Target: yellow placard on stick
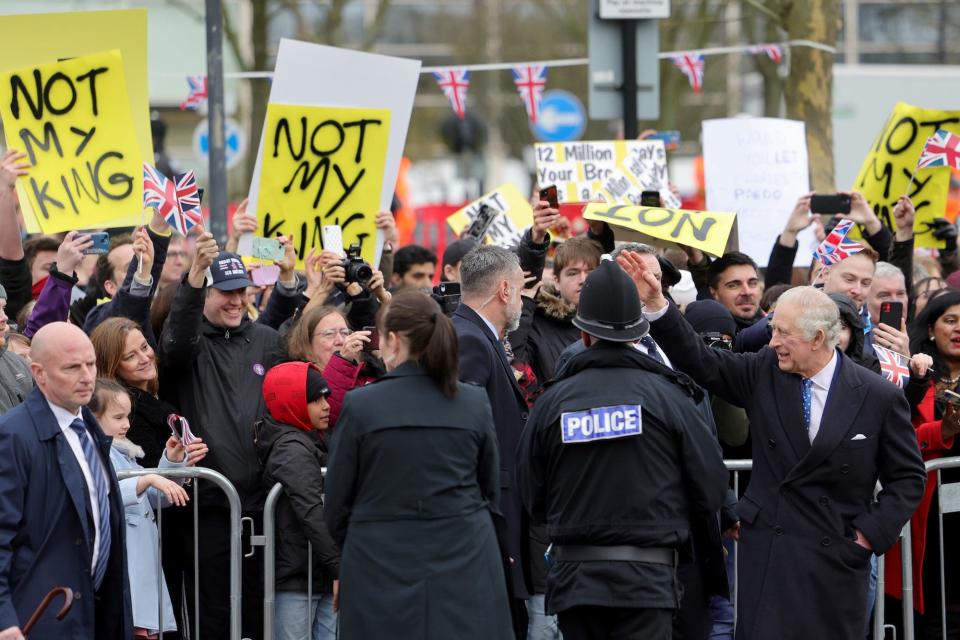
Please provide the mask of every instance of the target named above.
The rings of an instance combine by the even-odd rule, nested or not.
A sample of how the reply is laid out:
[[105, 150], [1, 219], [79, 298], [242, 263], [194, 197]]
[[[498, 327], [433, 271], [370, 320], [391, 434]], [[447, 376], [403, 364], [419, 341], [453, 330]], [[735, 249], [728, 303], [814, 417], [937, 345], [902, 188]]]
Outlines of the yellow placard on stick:
[[943, 242], [934, 238], [927, 223], [938, 217], [945, 217], [950, 171], [948, 167], [922, 169], [917, 173], [911, 186], [910, 179], [927, 140], [939, 128], [960, 136], [960, 111], [946, 111], [927, 109], [903, 103], [898, 103], [871, 148], [862, 166], [853, 188], [861, 192], [887, 227], [894, 230], [893, 210], [899, 197], [906, 193], [911, 199], [917, 211], [914, 226], [916, 247], [943, 247]]
[[371, 109], [270, 104], [267, 109], [264, 131], [257, 215], [261, 236], [268, 237], [292, 235], [300, 267], [311, 248], [322, 249], [322, 226], [341, 226], [344, 248], [359, 242], [363, 258], [370, 263], [374, 262], [376, 232], [375, 219], [378, 211], [390, 128], [390, 111], [385, 109]]
[[732, 212], [699, 211], [616, 205], [601, 203], [591, 203], [585, 208], [583, 218], [587, 220], [602, 221], [648, 235], [652, 237], [699, 249], [714, 256], [723, 255], [737, 215]]
[[111, 51], [32, 67], [0, 74], [0, 109], [7, 146], [24, 151], [31, 166], [28, 176], [17, 179], [17, 188], [21, 203], [28, 202], [43, 233], [102, 227], [109, 221], [142, 211], [142, 163], [126, 92], [123, 64], [119, 51]]
[[481, 204], [485, 203], [501, 213], [490, 227], [485, 238], [485, 243], [509, 248], [519, 244], [524, 229], [533, 224], [533, 211], [530, 203], [512, 183], [507, 183], [473, 201], [447, 218], [447, 222], [453, 233], [459, 236], [472, 222], [479, 211]]
[[[133, 120], [136, 141], [142, 158], [153, 159], [148, 90], [147, 52], [147, 9], [124, 9], [120, 10], [5, 15], [0, 18], [0, 71], [11, 71], [25, 67], [117, 49], [123, 59], [128, 101]], [[142, 213], [138, 210], [128, 211], [119, 219], [104, 223], [106, 227], [132, 226], [139, 223]], [[35, 233], [40, 230], [29, 202], [22, 200], [21, 205], [28, 232]]]

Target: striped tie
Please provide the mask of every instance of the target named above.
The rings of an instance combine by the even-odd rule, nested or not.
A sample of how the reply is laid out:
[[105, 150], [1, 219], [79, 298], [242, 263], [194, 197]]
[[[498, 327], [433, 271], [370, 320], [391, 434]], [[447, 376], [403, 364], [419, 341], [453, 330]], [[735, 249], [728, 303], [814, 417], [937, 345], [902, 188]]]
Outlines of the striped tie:
[[108, 495], [107, 473], [86, 428], [84, 421], [78, 417], [69, 425], [77, 434], [93, 480], [99, 513], [99, 552], [93, 576], [95, 589], [99, 589], [104, 577], [108, 563], [111, 543], [110, 515]]

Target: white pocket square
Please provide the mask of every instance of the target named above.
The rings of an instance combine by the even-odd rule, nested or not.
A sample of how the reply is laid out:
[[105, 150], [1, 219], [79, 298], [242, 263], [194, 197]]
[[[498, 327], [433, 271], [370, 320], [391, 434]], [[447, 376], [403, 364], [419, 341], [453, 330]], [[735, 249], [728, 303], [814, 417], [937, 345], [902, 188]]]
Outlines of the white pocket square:
[[861, 433], [859, 433], [850, 439], [855, 441], [858, 440], [864, 440], [868, 437]]

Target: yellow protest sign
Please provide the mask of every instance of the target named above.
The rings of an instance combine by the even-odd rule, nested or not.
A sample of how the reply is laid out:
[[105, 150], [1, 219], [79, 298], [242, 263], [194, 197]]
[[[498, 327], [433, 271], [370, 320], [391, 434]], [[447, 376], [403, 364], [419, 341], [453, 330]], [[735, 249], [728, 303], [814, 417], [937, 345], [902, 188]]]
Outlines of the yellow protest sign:
[[0, 109], [7, 146], [25, 151], [30, 165], [29, 176], [18, 179], [17, 188], [21, 203], [29, 203], [43, 233], [102, 227], [111, 220], [142, 212], [142, 161], [136, 140], [126, 92], [122, 61], [119, 51], [110, 51], [0, 74]]
[[731, 212], [698, 211], [591, 203], [584, 209], [583, 219], [602, 221], [648, 235], [652, 237], [699, 249], [714, 256], [719, 256], [723, 254], [737, 215]]
[[490, 227], [484, 243], [507, 247], [517, 246], [525, 229], [533, 224], [533, 211], [530, 203], [513, 184], [507, 183], [473, 201], [447, 218], [447, 222], [453, 233], [459, 236], [471, 223], [478, 213], [481, 204], [485, 203], [501, 213]]
[[311, 248], [322, 249], [322, 226], [341, 226], [344, 248], [359, 242], [363, 258], [372, 264], [374, 260], [376, 232], [375, 219], [378, 211], [390, 128], [390, 111], [385, 109], [371, 109], [270, 104], [267, 109], [262, 150], [257, 216], [262, 236], [267, 237], [292, 235], [300, 266]]
[[873, 144], [862, 166], [853, 188], [861, 192], [887, 227], [894, 230], [893, 209], [899, 197], [907, 192], [916, 208], [915, 229], [915, 247], [942, 247], [943, 243], [932, 236], [928, 224], [932, 219], [945, 216], [950, 169], [946, 167], [919, 170], [908, 190], [910, 179], [927, 139], [939, 128], [960, 136], [960, 111], [946, 111], [927, 109], [899, 102]]
[[[147, 9], [125, 9], [119, 10], [6, 15], [0, 17], [0, 71], [10, 71], [30, 66], [117, 49], [122, 56], [128, 104], [132, 115], [136, 140], [141, 158], [153, 158], [148, 89], [147, 54]], [[140, 210], [129, 210], [119, 219], [106, 222], [103, 227], [131, 226], [140, 223]], [[21, 204], [28, 232], [35, 233], [41, 231], [29, 203], [21, 199]]]

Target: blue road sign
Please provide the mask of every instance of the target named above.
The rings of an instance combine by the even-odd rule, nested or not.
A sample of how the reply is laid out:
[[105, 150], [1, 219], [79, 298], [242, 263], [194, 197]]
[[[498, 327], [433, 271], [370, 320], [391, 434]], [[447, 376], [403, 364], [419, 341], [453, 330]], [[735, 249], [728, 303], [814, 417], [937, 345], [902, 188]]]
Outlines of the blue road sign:
[[544, 142], [562, 142], [576, 140], [581, 137], [586, 127], [587, 122], [586, 111], [581, 101], [572, 93], [561, 90], [549, 90], [544, 93], [540, 110], [540, 116], [536, 124], [530, 123], [531, 130], [537, 139]]
[[[228, 117], [225, 121], [225, 147], [226, 165], [228, 169], [236, 166], [243, 157], [246, 150], [246, 138], [245, 134], [239, 125]], [[207, 161], [209, 157], [209, 139], [207, 121], [205, 117], [195, 129], [193, 139], [194, 153], [203, 161]]]

